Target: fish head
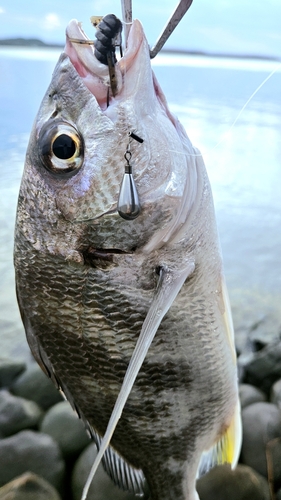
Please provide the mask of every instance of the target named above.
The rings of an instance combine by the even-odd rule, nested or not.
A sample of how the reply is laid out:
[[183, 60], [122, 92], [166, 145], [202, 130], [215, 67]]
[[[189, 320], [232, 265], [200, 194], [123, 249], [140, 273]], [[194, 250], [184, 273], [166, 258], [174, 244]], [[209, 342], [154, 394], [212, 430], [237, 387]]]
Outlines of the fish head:
[[[169, 111], [164, 95], [152, 71], [148, 44], [141, 23], [137, 20], [133, 21], [124, 55], [115, 65], [116, 81], [116, 92], [114, 96], [110, 93], [110, 83], [108, 67], [97, 60], [92, 44], [76, 43], [72, 39], [88, 40], [80, 25], [75, 19], [68, 24], [66, 45], [54, 71], [51, 83], [43, 100], [36, 119], [29, 145], [22, 188], [22, 192], [33, 184], [33, 206], [37, 203], [37, 219], [42, 226], [47, 218], [54, 226], [60, 220], [83, 227], [94, 227], [96, 241], [92, 242], [101, 248], [116, 246], [116, 238], [120, 240], [118, 247], [125, 250], [129, 247], [144, 245], [151, 239], [154, 233], [161, 229], [157, 242], [163, 241], [163, 231], [169, 232], [172, 224], [182, 216], [182, 205], [187, 213], [194, 200], [194, 188], [196, 181], [196, 169], [194, 161], [188, 155], [194, 152], [188, 139], [178, 122]], [[141, 206], [140, 216], [134, 221], [125, 221], [118, 215], [117, 204], [126, 162], [124, 155], [130, 145], [130, 160]], [[134, 130], [144, 143], [131, 140], [128, 135]], [[132, 238], [127, 243], [129, 233]]]

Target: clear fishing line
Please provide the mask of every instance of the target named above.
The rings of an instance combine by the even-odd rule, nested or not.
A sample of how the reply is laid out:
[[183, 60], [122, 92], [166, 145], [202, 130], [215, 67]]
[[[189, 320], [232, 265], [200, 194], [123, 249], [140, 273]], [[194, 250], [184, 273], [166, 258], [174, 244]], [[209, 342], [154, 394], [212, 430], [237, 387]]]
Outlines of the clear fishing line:
[[[261, 83], [250, 96], [245, 103], [239, 112], [231, 125], [227, 131], [222, 134], [222, 137], [209, 152], [210, 153], [203, 154], [205, 158], [220, 145], [225, 141], [227, 137], [234, 127], [245, 109], [259, 91], [266, 83], [267, 81], [271, 79], [274, 74], [281, 68], [281, 62], [279, 63], [278, 63], [275, 69], [271, 71], [271, 72]], [[182, 154], [180, 155], [196, 157], [202, 156], [202, 154], [187, 154], [183, 152], [175, 150], [168, 150], [173, 153]]]
[[[127, 68], [125, 64], [124, 73], [123, 81], [124, 83], [124, 87], [125, 101], [126, 103], [128, 97], [128, 93], [127, 74]], [[122, 24], [128, 26], [132, 26], [133, 22], [128, 22], [122, 21]], [[128, 38], [127, 37], [124, 41], [125, 41], [124, 46], [124, 55], [126, 50]], [[127, 119], [127, 131], [128, 135], [130, 131], [129, 128], [129, 124]], [[129, 38], [129, 30], [128, 32], [128, 36]]]

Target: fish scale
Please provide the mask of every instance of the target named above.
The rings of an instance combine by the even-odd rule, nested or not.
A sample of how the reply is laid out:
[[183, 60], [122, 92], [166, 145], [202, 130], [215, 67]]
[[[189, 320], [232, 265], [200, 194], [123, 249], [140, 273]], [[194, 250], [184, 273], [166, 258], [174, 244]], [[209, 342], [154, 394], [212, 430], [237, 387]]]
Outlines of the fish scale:
[[[38, 304], [45, 304], [37, 312], [34, 302], [25, 289], [25, 301], [30, 304], [30, 316], [36, 312], [34, 328], [41, 332], [40, 339], [44, 348], [51, 354], [50, 359], [54, 356], [54, 364], [56, 373], [63, 378], [65, 373], [73, 373], [69, 383], [78, 406], [85, 407], [79, 404], [80, 385], [77, 392], [72, 386], [75, 382], [75, 374], [80, 372], [80, 378], [91, 375], [94, 381], [97, 376], [102, 377], [104, 390], [108, 384], [107, 375], [111, 383], [118, 381], [119, 388], [132, 352], [126, 353], [124, 349], [122, 326], [130, 324], [130, 315], [127, 311], [129, 303], [125, 301], [123, 295], [113, 297], [104, 287], [97, 285], [94, 276], [92, 286], [88, 283], [89, 295], [85, 295], [84, 289], [81, 285], [81, 276], [77, 276], [77, 282], [74, 278], [74, 270], [69, 266], [67, 270], [67, 276], [63, 276], [65, 272], [65, 268], [60, 269], [55, 261], [49, 268], [45, 259], [38, 254], [31, 259], [32, 263], [37, 256], [36, 268], [41, 270], [44, 266], [44, 272], [37, 276], [32, 265], [27, 271], [27, 275], [20, 278], [23, 283], [28, 282], [33, 294], [35, 289]], [[152, 381], [152, 396], [159, 395], [164, 386], [166, 393], [170, 385], [173, 392], [178, 387], [183, 387], [188, 391], [189, 369], [185, 375], [184, 364], [179, 358], [178, 344], [174, 353], [173, 349], [172, 334], [168, 338], [169, 349], [167, 357], [176, 359], [173, 364], [164, 361], [162, 367], [159, 362], [158, 349], [165, 342], [160, 329], [172, 328], [173, 323], [168, 317], [159, 330], [159, 338], [155, 338], [157, 363], [152, 367], [150, 359], [153, 355], [153, 344], [151, 348], [151, 353], [141, 369], [135, 388], [138, 394], [143, 386], [146, 391]], [[118, 353], [123, 358], [122, 369], [110, 359], [107, 353], [107, 347], [108, 339], [102, 335], [103, 325], [99, 324], [101, 317], [105, 318], [106, 328], [114, 328], [114, 340], [111, 333], [110, 344], [117, 345]], [[108, 300], [121, 317], [119, 324], [114, 320], [110, 325], [110, 315], [104, 316], [104, 311]], [[59, 302], [49, 301], [49, 293], [45, 299], [42, 284], [46, 281], [49, 289], [54, 286], [53, 292], [59, 291]], [[139, 405], [145, 406], [145, 400], [138, 395], [133, 399], [137, 409]], [[195, 350], [192, 344], [192, 336], [187, 334], [190, 351], [194, 354], [199, 345], [197, 341]], [[83, 350], [92, 361], [91, 365], [84, 366], [85, 360], [81, 355]], [[68, 301], [69, 305], [62, 315], [60, 307], [64, 299]], [[98, 317], [99, 323], [98, 332], [94, 329], [95, 319], [95, 311], [99, 311]], [[109, 417], [111, 409], [110, 404], [103, 418], [105, 427]], [[155, 428], [153, 424], [148, 441], [151, 448]], [[135, 328], [135, 337], [139, 330], [134, 321], [130, 326], [130, 331]], [[94, 341], [87, 323], [92, 324], [92, 329], [96, 335]], [[87, 406], [91, 406], [89, 402], [96, 399], [94, 395], [87, 399]], [[118, 390], [118, 386], [111, 399], [111, 404], [115, 400]], [[202, 308], [201, 304], [195, 304], [195, 310]], [[86, 302], [87, 309], [81, 307], [81, 302]], [[196, 378], [200, 385], [200, 375], [197, 371]], [[220, 383], [215, 383], [221, 395]], [[117, 336], [121, 337], [120, 348], [118, 344]], [[90, 269], [87, 273], [94, 274], [94, 270]], [[203, 323], [200, 328], [207, 328]], [[102, 372], [95, 368], [96, 364]], [[144, 432], [141, 439], [145, 440]], [[87, 333], [84, 339], [84, 329]], [[141, 413], [147, 413], [145, 408]], [[204, 359], [208, 363], [207, 355]], [[168, 443], [168, 450], [172, 445]], [[124, 411], [124, 420], [127, 412]], [[92, 425], [97, 426], [94, 420]], [[78, 344], [80, 338], [82, 345]], [[80, 274], [79, 268], [76, 274]], [[45, 342], [51, 342], [50, 346]], [[90, 307], [93, 302], [94, 308]], [[101, 343], [98, 347], [99, 338]], [[92, 354], [89, 347], [93, 349]], [[182, 347], [183, 352], [187, 351]], [[56, 355], [52, 353], [58, 351]], [[202, 420], [197, 416], [197, 420]]]
[[[201, 154], [193, 147], [177, 119], [172, 116], [150, 65], [149, 50], [140, 22], [133, 21], [124, 57], [116, 64], [117, 94], [108, 96], [108, 76], [102, 64], [96, 60], [92, 47], [86, 44], [74, 46], [75, 40], [85, 36], [77, 22], [72, 20], [67, 30], [67, 46], [59, 60], [37, 116], [30, 139], [19, 197], [15, 239], [15, 264], [18, 300], [29, 344], [37, 362], [61, 390], [88, 427], [103, 451], [103, 436], [116, 426], [104, 462], [107, 471], [118, 485], [138, 491], [145, 475], [152, 500], [199, 500], [194, 486], [198, 471], [205, 471], [214, 464], [228, 462], [234, 466], [238, 459], [241, 436], [234, 341], [210, 187]], [[119, 217], [116, 209], [121, 180], [124, 173], [124, 154], [129, 145], [128, 128], [144, 139], [143, 144], [130, 144], [134, 178], [142, 209], [136, 219], [128, 221]], [[62, 159], [56, 156], [52, 144], [66, 135], [73, 147], [74, 157]], [[122, 404], [120, 417], [112, 424], [112, 413], [131, 381], [135, 381]]]
[[[136, 322], [136, 318], [141, 314], [129, 311], [130, 302], [122, 295], [114, 294], [114, 288], [108, 286], [106, 273], [91, 268], [85, 269], [61, 266], [52, 258], [49, 263], [37, 252], [32, 252], [31, 266], [21, 267], [20, 272], [27, 273], [18, 279], [21, 283], [29, 283], [30, 298], [25, 288], [25, 300], [31, 309], [25, 313], [36, 318], [33, 327], [40, 333], [39, 337], [54, 366], [56, 372], [62, 379], [66, 378], [78, 407], [87, 408], [85, 415], [95, 428], [104, 432], [113, 404], [120, 387], [133, 347], [132, 336], [137, 337], [144, 315]], [[144, 449], [143, 455], [153, 452], [155, 425], [150, 408], [152, 397], [160, 398], [159, 409], [162, 416], [161, 403], [161, 391], [168, 393], [169, 384], [173, 393], [176, 388], [184, 387], [188, 397], [188, 383], [190, 368], [185, 375], [184, 368], [186, 363], [179, 358], [180, 348], [188, 359], [186, 348], [182, 347], [178, 330], [184, 329], [184, 325], [179, 325], [179, 319], [185, 322], [188, 315], [183, 313], [184, 309], [182, 302], [186, 302], [186, 297], [182, 293], [181, 303], [176, 312], [171, 309], [171, 314], [164, 321], [155, 340], [155, 346], [157, 362], [153, 367], [149, 358], [153, 355], [153, 347], [139, 374], [134, 390], [127, 404], [130, 409], [132, 398], [135, 405], [132, 411], [136, 419], [137, 433], [141, 433], [141, 439], [136, 437], [131, 427], [126, 426], [126, 408], [124, 412], [124, 431], [118, 431], [116, 438], [118, 449], [124, 450], [122, 445], [125, 435], [129, 451], [130, 462], [139, 467], [140, 462], [133, 458], [139, 454], [140, 447]], [[102, 387], [97, 390], [103, 392], [108, 385], [115, 384], [115, 391], [108, 406], [98, 409], [94, 403], [94, 412], [88, 410], [98, 396], [90, 390], [88, 396], [83, 394], [81, 404], [81, 387], [76, 388], [76, 373], [80, 374], [80, 380], [92, 378], [93, 382], [100, 375], [102, 370]], [[178, 460], [181, 448], [178, 443], [182, 441], [183, 430], [179, 431], [180, 437], [175, 440], [174, 431], [176, 417], [170, 416], [166, 408], [167, 420], [161, 420], [158, 433], [164, 428], [166, 434], [171, 419], [172, 436], [158, 439], [155, 445], [155, 456], [161, 456], [165, 460], [174, 455]], [[205, 307], [205, 302], [191, 289], [191, 300], [188, 306], [194, 311], [191, 317], [195, 320], [196, 331], [205, 330], [206, 326], [202, 321], [202, 311]], [[204, 421], [199, 408], [191, 426], [195, 435], [197, 426], [208, 429], [208, 422], [213, 419], [211, 414]], [[188, 339], [188, 350], [194, 354], [200, 347], [194, 338], [196, 332], [185, 332]], [[111, 363], [111, 357], [107, 353], [109, 344], [114, 346], [124, 361], [120, 364]], [[147, 424], [151, 430], [147, 436], [141, 426], [143, 415], [148, 415]], [[127, 356], [124, 347], [124, 335], [128, 334], [128, 323], [130, 328], [128, 341], [130, 350]], [[158, 354], [160, 348], [161, 353], [169, 352], [163, 357], [174, 358], [174, 363], [164, 360], [162, 365]], [[197, 385], [206, 387], [206, 376], [200, 382], [200, 373], [196, 372]], [[214, 384], [219, 390], [222, 400], [224, 396], [221, 392], [223, 374], [219, 381]], [[204, 362], [208, 367], [214, 355], [204, 356]], [[161, 330], [171, 332], [167, 339], [161, 335]], [[100, 285], [96, 277], [105, 274], [105, 278]], [[173, 397], [174, 414], [178, 414], [176, 400]], [[58, 299], [50, 301], [50, 293], [59, 295]], [[83, 350], [88, 359], [93, 358], [89, 366], [83, 355]], [[37, 312], [34, 302], [33, 293], [36, 292]], [[205, 340], [205, 351], [212, 349]], [[147, 394], [150, 387], [153, 389], [150, 398]], [[67, 306], [62, 315], [61, 308], [63, 304]], [[173, 330], [175, 330], [177, 342], [173, 340]], [[222, 409], [216, 404], [216, 414]], [[103, 330], [109, 333], [109, 338], [103, 334]], [[120, 347], [116, 336], [121, 337]], [[97, 314], [98, 332], [95, 327]], [[170, 346], [163, 349], [163, 342]], [[148, 397], [147, 407], [144, 396]], [[109, 316], [113, 309], [113, 319]], [[169, 406], [164, 397], [164, 405]], [[181, 453], [186, 453], [185, 445]], [[188, 428], [189, 441], [190, 443], [190, 429]], [[174, 371], [171, 377], [171, 365]], [[129, 441], [127, 435], [133, 436]]]

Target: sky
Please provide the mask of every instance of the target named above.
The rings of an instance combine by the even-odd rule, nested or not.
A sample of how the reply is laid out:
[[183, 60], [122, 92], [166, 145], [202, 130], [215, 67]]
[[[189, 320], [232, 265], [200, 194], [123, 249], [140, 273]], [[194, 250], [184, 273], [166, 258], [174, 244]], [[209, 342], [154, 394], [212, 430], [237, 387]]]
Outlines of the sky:
[[[268, 0], [264, 2], [256, 0], [193, 0], [191, 7], [166, 44], [166, 48], [244, 55], [267, 56], [281, 59], [281, 0]], [[75, 18], [82, 22], [84, 29], [90, 38], [94, 38], [94, 31], [88, 18], [93, 15], [104, 15], [113, 13], [121, 18], [121, 0], [95, 0], [91, 1], [81, 0], [29, 0], [25, 2], [21, 0], [0, 0], [0, 38], [22, 37], [27, 38], [38, 38], [49, 43], [64, 43], [65, 28], [71, 18]], [[133, 18], [138, 18], [144, 26], [149, 43], [153, 45], [178, 2], [173, 0], [133, 0]]]

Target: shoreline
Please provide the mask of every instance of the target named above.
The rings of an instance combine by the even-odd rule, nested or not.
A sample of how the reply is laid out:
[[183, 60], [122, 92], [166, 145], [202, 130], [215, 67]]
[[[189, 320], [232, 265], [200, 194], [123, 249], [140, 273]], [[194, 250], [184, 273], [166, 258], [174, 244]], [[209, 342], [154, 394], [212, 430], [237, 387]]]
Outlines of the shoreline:
[[[281, 58], [275, 57], [276, 56], [253, 54], [243, 54], [231, 53], [211, 52], [200, 50], [188, 50], [177, 48], [164, 48], [161, 50], [161, 54], [170, 55], [179, 55], [195, 57], [214, 58], [219, 58], [217, 59], [225, 58], [234, 59], [251, 60], [264, 61], [277, 62], [281, 62]], [[63, 49], [65, 44], [53, 43], [46, 43], [38, 39], [10, 38], [12, 39], [0, 39], [0, 49], [3, 47], [39, 49]]]

